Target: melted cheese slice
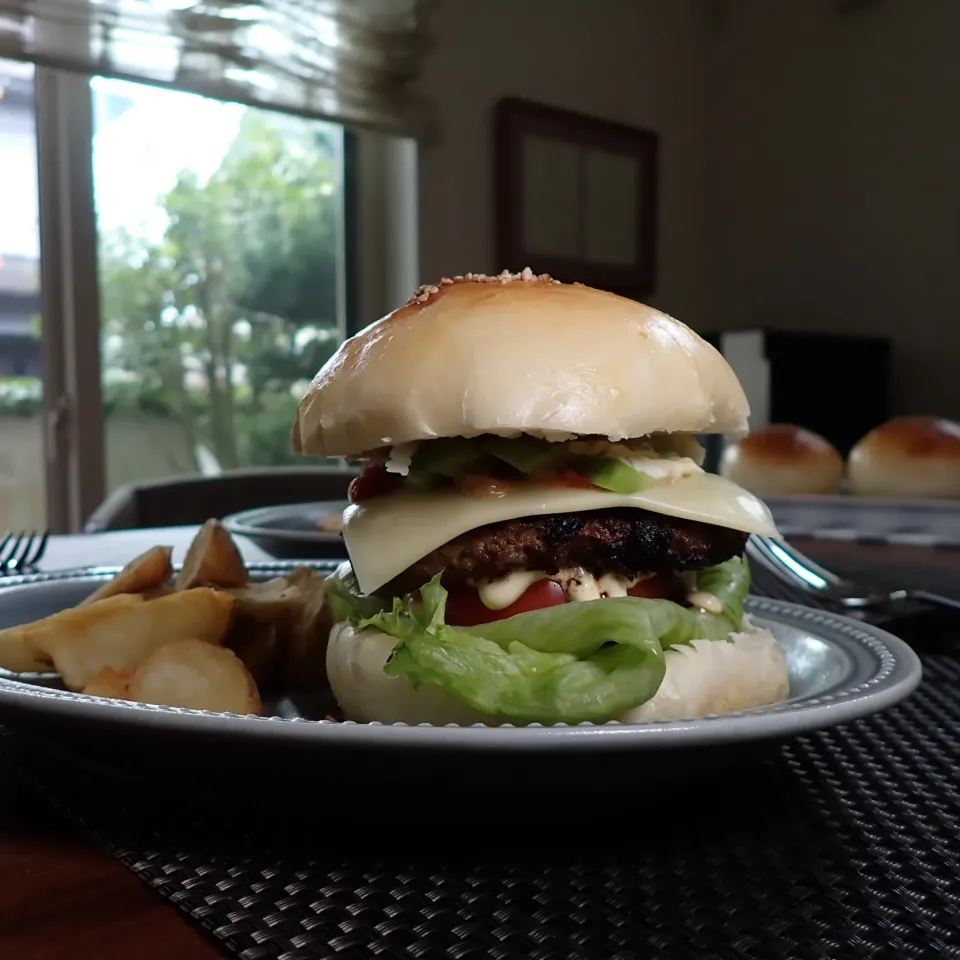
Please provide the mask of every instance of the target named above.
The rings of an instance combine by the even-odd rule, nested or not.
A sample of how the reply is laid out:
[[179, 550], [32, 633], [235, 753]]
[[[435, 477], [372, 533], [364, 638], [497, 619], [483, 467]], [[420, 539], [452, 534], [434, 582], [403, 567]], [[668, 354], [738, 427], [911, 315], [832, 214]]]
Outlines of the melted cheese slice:
[[499, 495], [478, 496], [452, 491], [430, 492], [403, 490], [348, 507], [343, 514], [343, 536], [359, 586], [366, 595], [372, 593], [439, 546], [475, 528], [492, 523], [526, 517], [615, 508], [632, 507], [679, 518], [690, 519], [755, 534], [779, 536], [770, 513], [763, 501], [720, 476], [702, 473], [636, 494], [624, 495], [598, 490], [556, 487], [520, 486]]

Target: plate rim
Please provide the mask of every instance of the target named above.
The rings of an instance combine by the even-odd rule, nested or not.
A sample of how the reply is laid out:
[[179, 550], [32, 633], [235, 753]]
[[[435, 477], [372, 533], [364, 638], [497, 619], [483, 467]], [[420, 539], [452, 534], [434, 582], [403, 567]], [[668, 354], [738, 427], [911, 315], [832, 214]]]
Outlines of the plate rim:
[[247, 519], [253, 514], [266, 512], [265, 511], [316, 505], [330, 503], [349, 503], [345, 500], [304, 501], [288, 504], [280, 504], [237, 511], [222, 518], [220, 522], [230, 533], [243, 536], [254, 540], [268, 538], [294, 543], [322, 543], [341, 542], [341, 534], [321, 531], [297, 531], [271, 527], [251, 526]]
[[[888, 631], [852, 618], [795, 603], [750, 595], [745, 603], [745, 611], [775, 624], [807, 628], [818, 639], [843, 649], [833, 638], [817, 634], [815, 627], [825, 627], [872, 655], [878, 666], [870, 677], [851, 687], [843, 685], [819, 696], [723, 714], [679, 720], [657, 720], [634, 725], [619, 722], [489, 727], [479, 724], [469, 726], [314, 720], [295, 717], [239, 715], [106, 699], [0, 677], [0, 711], [5, 714], [71, 717], [76, 722], [148, 729], [154, 734], [249, 737], [258, 740], [275, 738], [317, 747], [378, 749], [531, 751], [562, 748], [566, 750], [609, 748], [674, 749], [785, 739], [875, 714], [903, 700], [915, 690], [922, 678], [922, 665], [913, 648]], [[73, 570], [21, 575], [0, 579], [0, 598], [13, 589], [83, 579], [104, 581], [121, 569], [116, 566], [98, 566]], [[247, 565], [252, 575], [278, 575], [300, 565], [329, 570], [338, 564], [334, 561], [277, 561]]]

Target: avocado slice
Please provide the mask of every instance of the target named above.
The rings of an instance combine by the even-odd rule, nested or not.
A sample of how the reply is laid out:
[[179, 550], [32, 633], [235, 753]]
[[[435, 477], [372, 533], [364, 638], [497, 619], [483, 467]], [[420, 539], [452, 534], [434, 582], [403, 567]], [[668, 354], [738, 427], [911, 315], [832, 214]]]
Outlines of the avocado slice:
[[654, 479], [621, 460], [604, 457], [583, 457], [575, 463], [574, 468], [598, 487], [618, 494], [631, 494], [643, 492], [655, 484]]

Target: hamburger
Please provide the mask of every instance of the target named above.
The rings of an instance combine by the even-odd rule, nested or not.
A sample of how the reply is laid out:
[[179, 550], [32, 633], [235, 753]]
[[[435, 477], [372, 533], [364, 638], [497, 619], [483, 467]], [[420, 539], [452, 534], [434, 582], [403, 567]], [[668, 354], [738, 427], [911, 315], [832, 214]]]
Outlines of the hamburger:
[[758, 497], [703, 469], [698, 434], [744, 435], [749, 411], [743, 390], [723, 356], [682, 323], [643, 304], [579, 284], [567, 284], [527, 271], [490, 277], [470, 274], [421, 287], [406, 304], [347, 340], [317, 374], [298, 408], [291, 435], [294, 452], [363, 461], [342, 520], [348, 560], [326, 582], [335, 622], [325, 654], [329, 681], [345, 717], [359, 722], [452, 724], [630, 722], [698, 716], [772, 704], [789, 695], [784, 656], [774, 637], [742, 614], [750, 580], [744, 549], [748, 534], [777, 535], [770, 513]]

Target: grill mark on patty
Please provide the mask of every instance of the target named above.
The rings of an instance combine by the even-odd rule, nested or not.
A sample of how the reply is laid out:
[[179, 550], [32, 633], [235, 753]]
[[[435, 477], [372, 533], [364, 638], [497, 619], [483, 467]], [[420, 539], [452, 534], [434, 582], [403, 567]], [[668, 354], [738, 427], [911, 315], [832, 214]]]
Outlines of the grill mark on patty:
[[397, 595], [414, 591], [443, 569], [443, 582], [449, 585], [471, 580], [491, 580], [520, 569], [535, 569], [549, 572], [578, 566], [597, 576], [607, 572], [631, 576], [643, 572], [673, 573], [715, 565], [743, 552], [748, 534], [696, 521], [679, 519], [630, 508], [529, 517], [492, 524], [469, 531], [431, 552], [392, 581], [385, 591]]

